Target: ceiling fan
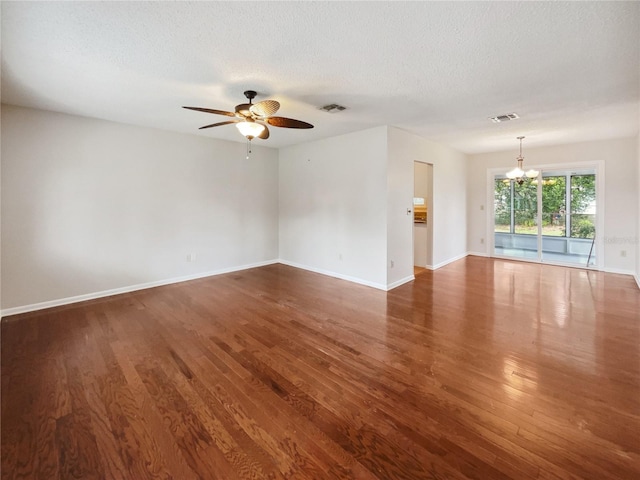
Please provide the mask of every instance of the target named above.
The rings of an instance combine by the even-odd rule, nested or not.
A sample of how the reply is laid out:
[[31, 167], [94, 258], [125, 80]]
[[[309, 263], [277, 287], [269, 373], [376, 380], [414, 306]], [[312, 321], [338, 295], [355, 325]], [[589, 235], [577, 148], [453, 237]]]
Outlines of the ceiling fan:
[[210, 124], [198, 128], [203, 129], [231, 124], [235, 124], [239, 131], [250, 141], [254, 138], [268, 139], [270, 134], [267, 125], [286, 128], [305, 129], [313, 128], [313, 125], [303, 121], [277, 116], [273, 116], [278, 110], [280, 106], [279, 102], [272, 100], [266, 100], [253, 104], [252, 101], [256, 96], [258, 92], [252, 90], [248, 90], [243, 93], [250, 103], [243, 103], [236, 106], [234, 112], [198, 107], [194, 107], [184, 106], [183, 108], [207, 113], [211, 113], [235, 118], [232, 120]]

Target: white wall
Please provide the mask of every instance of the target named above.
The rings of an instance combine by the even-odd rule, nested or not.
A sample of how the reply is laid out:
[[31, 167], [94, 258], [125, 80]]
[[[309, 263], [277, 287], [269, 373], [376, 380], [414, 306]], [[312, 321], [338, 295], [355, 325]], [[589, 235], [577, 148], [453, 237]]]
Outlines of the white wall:
[[[436, 268], [471, 252], [485, 253], [486, 225], [486, 173], [489, 168], [514, 166], [514, 151], [469, 156], [392, 127], [381, 127], [276, 150], [254, 145], [252, 158], [245, 160], [245, 144], [216, 140], [6, 105], [2, 106], [1, 307], [5, 311], [103, 292], [191, 277], [271, 262], [280, 258], [283, 262], [384, 289], [409, 281], [413, 274], [413, 217], [405, 212], [413, 208], [414, 160], [433, 164], [433, 188], [428, 220], [433, 227], [432, 266]], [[640, 274], [640, 137], [525, 150], [526, 165], [604, 161], [606, 199], [604, 249], [606, 270]], [[195, 262], [186, 261], [195, 252]], [[619, 256], [624, 248], [628, 257]]]
[[[604, 270], [631, 274], [635, 272], [637, 248], [634, 241], [638, 234], [636, 225], [638, 216], [638, 140], [634, 138], [615, 139], [537, 148], [527, 148], [525, 143], [523, 150], [526, 168], [534, 168], [538, 165], [564, 165], [603, 161], [605, 174], [604, 197], [605, 204], [604, 217], [604, 234], [597, 237], [595, 241], [604, 243]], [[488, 240], [480, 244], [480, 238], [488, 239], [487, 217], [493, 205], [487, 205], [487, 169], [499, 167], [507, 170], [516, 166], [517, 142], [514, 138], [514, 150], [480, 154], [470, 156], [468, 164], [468, 248], [470, 252], [487, 253]], [[626, 250], [627, 257], [620, 256], [621, 250]]]
[[[640, 288], [640, 133], [637, 138], [637, 185], [638, 203], [638, 207], [636, 227], [636, 271], [635, 278], [638, 285]], [[640, 117], [640, 111], [639, 114]]]
[[[252, 157], [246, 161], [245, 144], [218, 140], [4, 105], [2, 109], [2, 310], [131, 286], [224, 270], [276, 260], [278, 253], [278, 151], [254, 145]], [[195, 262], [186, 262], [189, 253], [196, 253]]]
[[380, 288], [386, 288], [386, 247], [387, 147], [386, 126], [284, 148], [280, 152], [279, 247], [280, 259], [285, 263], [355, 281]]
[[434, 269], [466, 255], [466, 178], [467, 156], [446, 146], [440, 145], [394, 127], [389, 127], [389, 186], [388, 215], [388, 260], [395, 260], [393, 270], [388, 263], [388, 284], [392, 285], [412, 275], [413, 265], [413, 253], [411, 247], [411, 241], [413, 220], [411, 215], [406, 215], [406, 208], [412, 208], [414, 160], [433, 164], [433, 206], [429, 213], [429, 220], [433, 222], [433, 244], [432, 259]]
[[414, 160], [433, 164], [433, 206], [429, 216], [434, 225], [433, 260], [435, 267], [466, 255], [466, 207], [465, 180], [466, 158], [464, 154], [393, 127], [378, 127], [372, 129], [281, 149], [280, 156], [280, 259], [285, 263], [355, 281], [380, 288], [392, 288], [413, 278], [413, 215], [406, 212], [413, 209]]

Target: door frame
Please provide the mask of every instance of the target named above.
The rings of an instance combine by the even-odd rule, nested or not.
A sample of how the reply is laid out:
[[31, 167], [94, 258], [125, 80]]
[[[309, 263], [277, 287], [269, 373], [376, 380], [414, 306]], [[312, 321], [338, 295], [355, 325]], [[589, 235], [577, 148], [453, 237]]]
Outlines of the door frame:
[[487, 207], [486, 224], [486, 253], [488, 257], [529, 262], [588, 269], [604, 271], [604, 245], [605, 179], [605, 165], [603, 160], [596, 161], [567, 163], [528, 165], [528, 167], [539, 171], [541, 175], [544, 170], [575, 170], [594, 169], [596, 176], [596, 235], [595, 248], [597, 264], [593, 266], [585, 266], [559, 262], [543, 261], [541, 257], [541, 198], [541, 189], [538, 193], [538, 227], [539, 233], [537, 237], [538, 243], [538, 259], [517, 258], [495, 255], [494, 250], [495, 237], [494, 232], [495, 213], [494, 204], [494, 184], [496, 175], [504, 175], [510, 167], [496, 167], [487, 169], [486, 184], [486, 203]]

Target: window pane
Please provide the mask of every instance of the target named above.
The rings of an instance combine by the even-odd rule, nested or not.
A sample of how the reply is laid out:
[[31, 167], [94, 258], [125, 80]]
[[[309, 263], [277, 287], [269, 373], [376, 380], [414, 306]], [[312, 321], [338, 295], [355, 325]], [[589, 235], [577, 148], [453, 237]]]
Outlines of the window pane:
[[566, 176], [551, 176], [549, 177], [543, 177], [542, 194], [543, 207], [542, 210], [542, 235], [553, 236], [566, 236], [566, 220], [565, 216], [566, 206]]
[[537, 235], [538, 231], [537, 226], [537, 184], [530, 181], [526, 181], [521, 185], [514, 181], [514, 228], [516, 234]]
[[595, 175], [576, 175], [571, 177], [571, 238], [594, 238], [595, 232], [596, 198], [595, 183]]
[[494, 230], [496, 232], [503, 232], [510, 233], [511, 203], [511, 194], [510, 181], [507, 179], [495, 179], [494, 200], [495, 223]]

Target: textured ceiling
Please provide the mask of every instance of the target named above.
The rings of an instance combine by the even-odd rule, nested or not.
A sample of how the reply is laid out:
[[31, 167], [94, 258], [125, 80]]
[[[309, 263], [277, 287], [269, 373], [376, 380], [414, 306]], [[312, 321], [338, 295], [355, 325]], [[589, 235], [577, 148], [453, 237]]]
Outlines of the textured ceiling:
[[[197, 128], [226, 118], [179, 108], [183, 104], [228, 110], [244, 100], [243, 90], [258, 90], [258, 100], [271, 98], [283, 104], [278, 114], [314, 123], [312, 131], [271, 128], [271, 137], [263, 145], [278, 147], [382, 125], [393, 125], [468, 153], [517, 148], [517, 135], [526, 135], [525, 147], [634, 135], [638, 133], [640, 88], [640, 2], [349, 2], [1, 2], [2, 41], [2, 102], [236, 141], [243, 139], [232, 125], [198, 132]], [[508, 123], [492, 124], [487, 117], [516, 111], [522, 118]], [[317, 110], [328, 102], [348, 106], [344, 112], [332, 114]]]

